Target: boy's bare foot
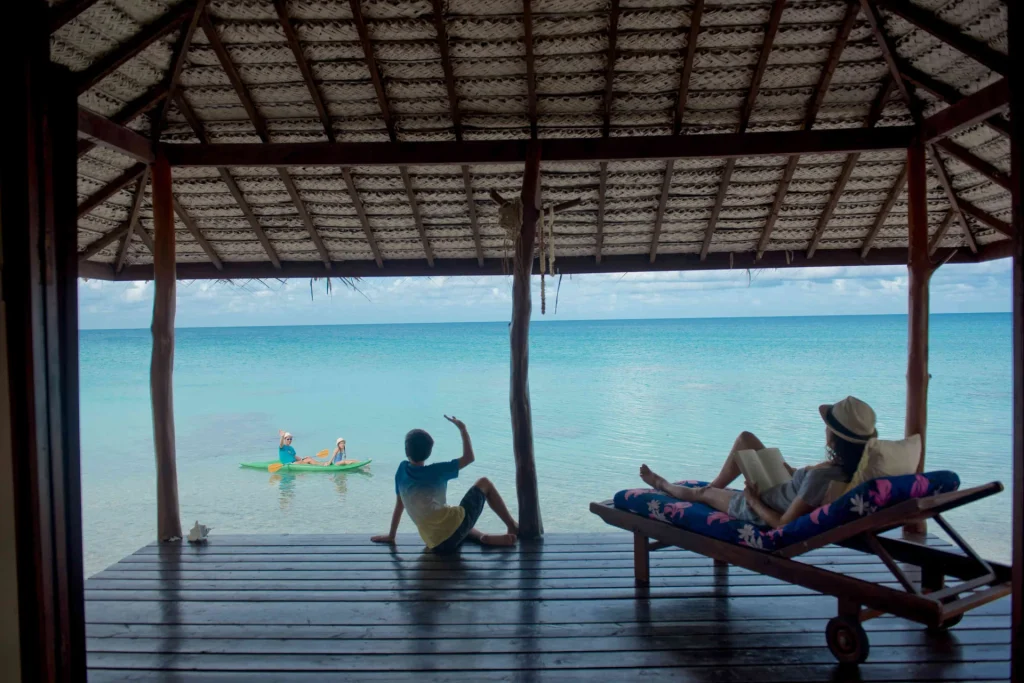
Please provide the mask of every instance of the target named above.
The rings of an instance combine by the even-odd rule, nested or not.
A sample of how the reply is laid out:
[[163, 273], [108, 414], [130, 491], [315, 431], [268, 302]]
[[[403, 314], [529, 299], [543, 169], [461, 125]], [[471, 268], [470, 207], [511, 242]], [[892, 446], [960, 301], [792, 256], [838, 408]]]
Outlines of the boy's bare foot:
[[519, 533], [519, 528], [518, 523], [513, 522], [513, 524], [507, 526], [507, 534], [518, 537]]
[[478, 539], [482, 545], [499, 546], [514, 546], [517, 540], [517, 534], [508, 533], [506, 534], [481, 534]]

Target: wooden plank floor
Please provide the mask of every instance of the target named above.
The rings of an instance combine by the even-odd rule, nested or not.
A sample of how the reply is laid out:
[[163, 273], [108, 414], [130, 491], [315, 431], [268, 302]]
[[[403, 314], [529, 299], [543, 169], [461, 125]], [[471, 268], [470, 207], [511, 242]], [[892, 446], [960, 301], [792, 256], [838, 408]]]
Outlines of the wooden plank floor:
[[[370, 544], [365, 536], [282, 535], [213, 537], [206, 547], [149, 545], [86, 581], [89, 681], [279, 681], [369, 680], [548, 681], [664, 679], [675, 681], [804, 681], [1009, 680], [1010, 605], [1007, 598], [971, 612], [948, 634], [931, 634], [917, 624], [888, 616], [866, 622], [872, 649], [867, 663], [855, 668], [837, 666], [825, 644], [824, 627], [837, 608], [834, 599], [739, 568], [715, 568], [710, 560], [675, 548], [653, 552], [651, 588], [639, 589], [633, 583], [631, 536], [613, 533], [549, 535], [542, 544], [526, 544], [514, 549], [486, 549], [470, 545], [457, 557], [443, 558], [423, 553], [418, 538], [403, 536], [395, 548]], [[807, 561], [868, 580], [885, 581], [891, 577], [877, 558], [832, 546], [807, 555]]]

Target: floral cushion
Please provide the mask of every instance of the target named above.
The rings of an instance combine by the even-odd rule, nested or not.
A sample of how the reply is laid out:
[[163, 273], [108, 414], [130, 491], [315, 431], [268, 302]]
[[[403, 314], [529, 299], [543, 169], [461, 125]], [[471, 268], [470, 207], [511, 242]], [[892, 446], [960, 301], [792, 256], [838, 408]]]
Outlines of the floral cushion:
[[[668, 523], [690, 531], [732, 543], [769, 551], [773, 551], [810, 538], [822, 532], [907, 500], [958, 490], [960, 483], [959, 477], [952, 471], [937, 471], [928, 473], [878, 478], [867, 482], [853, 489], [832, 503], [821, 507], [779, 529], [760, 527], [715, 510], [703, 504], [684, 502], [652, 489], [633, 489], [620, 491], [613, 497], [616, 508]], [[682, 486], [697, 487], [707, 483], [689, 480], [677, 483]]]

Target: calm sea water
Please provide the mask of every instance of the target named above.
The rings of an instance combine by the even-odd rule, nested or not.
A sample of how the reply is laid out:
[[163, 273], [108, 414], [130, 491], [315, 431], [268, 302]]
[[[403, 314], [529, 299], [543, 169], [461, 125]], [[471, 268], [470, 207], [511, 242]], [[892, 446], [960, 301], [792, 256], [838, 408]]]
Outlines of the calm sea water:
[[[455, 501], [477, 476], [491, 477], [516, 512], [508, 398], [508, 324], [502, 323], [307, 327], [183, 329], [176, 331], [175, 400], [180, 506], [186, 528], [198, 519], [218, 533], [381, 533], [387, 530], [394, 498], [393, 471], [402, 458], [403, 435], [413, 426], [430, 430], [436, 439], [435, 459], [460, 455], [458, 432], [441, 417], [452, 412], [468, 424], [478, 461], [449, 487]], [[782, 450], [793, 465], [813, 464], [823, 456], [823, 430], [815, 406], [853, 393], [875, 406], [882, 437], [902, 436], [905, 406], [906, 319], [902, 316], [691, 320], [534, 322], [531, 332], [531, 386], [536, 454], [544, 525], [549, 532], [607, 530], [586, 506], [638, 481], [637, 468], [643, 461], [670, 478], [712, 478], [738, 432], [747, 428]], [[148, 377], [150, 338], [148, 329], [81, 332], [82, 456], [86, 569], [90, 575], [155, 539], [155, 478]], [[930, 413], [928, 469], [954, 468], [967, 486], [998, 479], [1009, 485], [1011, 472], [1011, 320], [1009, 314], [932, 316]], [[374, 460], [367, 473], [312, 473], [278, 476], [237, 467], [240, 461], [275, 459], [278, 427], [294, 432], [298, 452], [311, 455], [345, 436], [351, 457]], [[1006, 561], [1010, 544], [1010, 499], [1006, 492], [951, 515], [986, 554]], [[497, 517], [485, 512], [480, 527], [500, 529]], [[415, 531], [407, 518], [400, 531]]]

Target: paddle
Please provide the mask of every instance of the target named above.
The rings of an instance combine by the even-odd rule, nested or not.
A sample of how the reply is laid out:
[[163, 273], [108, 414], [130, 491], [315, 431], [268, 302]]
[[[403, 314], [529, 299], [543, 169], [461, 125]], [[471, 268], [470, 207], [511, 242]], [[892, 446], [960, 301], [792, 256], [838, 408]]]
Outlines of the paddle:
[[[280, 462], [276, 463], [273, 463], [268, 466], [268, 472], [273, 473], [277, 472], [283, 468], [285, 464]], [[328, 456], [329, 453], [329, 449], [324, 449], [315, 455], [316, 458], [321, 459]]]

